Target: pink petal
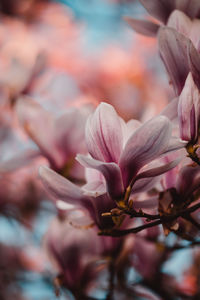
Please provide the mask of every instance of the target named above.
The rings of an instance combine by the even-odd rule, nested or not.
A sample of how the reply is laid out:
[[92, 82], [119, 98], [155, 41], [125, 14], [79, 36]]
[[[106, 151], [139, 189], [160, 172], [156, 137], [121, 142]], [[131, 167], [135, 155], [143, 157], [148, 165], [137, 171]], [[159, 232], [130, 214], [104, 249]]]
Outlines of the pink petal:
[[157, 117], [152, 119], [140, 127], [129, 139], [121, 156], [120, 161], [120, 167], [121, 169], [125, 187], [129, 186], [130, 181], [137, 173], [140, 168], [149, 162], [156, 158], [167, 149], [169, 143], [169, 139], [171, 134], [171, 125], [169, 121], [166, 117], [162, 116]]
[[101, 103], [97, 108], [95, 112], [88, 119], [86, 126], [86, 141], [88, 148], [88, 150], [92, 157], [98, 160], [109, 162], [118, 162], [119, 157], [121, 153], [122, 149], [123, 140], [121, 124], [120, 120], [116, 112], [112, 106], [106, 103]]
[[191, 41], [183, 35], [179, 33], [175, 30], [167, 27], [162, 27], [159, 31], [158, 35], [159, 49], [161, 57], [164, 63], [169, 75], [169, 77], [174, 87], [174, 90], [178, 96], [181, 92], [183, 87], [187, 76], [189, 72], [189, 68], [188, 51]]
[[193, 19], [194, 18], [199, 18], [200, 16], [200, 4], [199, 0], [180, 0], [176, 0], [177, 3], [178, 1], [178, 5], [176, 5], [177, 9], [181, 10], [186, 13], [189, 17]]
[[87, 168], [93, 168], [99, 171], [104, 175], [106, 182], [107, 186], [107, 190], [111, 197], [117, 200], [117, 199], [122, 197], [124, 191], [123, 186], [120, 169], [118, 165], [114, 163], [107, 163], [99, 161], [89, 157], [78, 154], [76, 158], [81, 164]]
[[90, 182], [86, 184], [82, 187], [82, 192], [83, 190], [84, 195], [95, 197], [97, 197], [106, 193], [106, 187], [104, 183], [105, 182], [99, 181], [92, 181], [94, 182]]
[[187, 16], [182, 12], [178, 10], [174, 10], [176, 11], [173, 11], [169, 18], [168, 23], [167, 21], [167, 26], [173, 28], [179, 32], [180, 33], [188, 37], [189, 37], [192, 24], [192, 22], [188, 16]]
[[167, 22], [168, 17], [173, 9], [172, 2], [170, 1], [176, 1], [174, 0], [140, 0], [140, 1], [142, 4], [151, 15], [162, 22], [165, 23]]
[[158, 175], [157, 177], [143, 178], [135, 182], [135, 183], [132, 190], [131, 194], [133, 194], [133, 195], [138, 193], [150, 191], [151, 189], [155, 188], [156, 185], [160, 180], [161, 179]]
[[177, 166], [181, 160], [180, 158], [179, 158], [175, 160], [160, 166], [146, 170], [140, 173], [136, 176], [136, 180], [143, 178], [146, 178], [158, 176], [162, 174], [167, 172]]
[[175, 137], [171, 137], [169, 144], [166, 150], [163, 154], [166, 154], [174, 151], [179, 150], [183, 148], [187, 145], [187, 141], [183, 141], [179, 138]]
[[191, 71], [194, 81], [198, 88], [200, 89], [200, 54], [194, 46], [192, 42], [190, 42], [188, 48], [188, 59], [189, 67]]
[[137, 33], [152, 37], [156, 36], [157, 33], [159, 28], [159, 25], [150, 21], [144, 20], [139, 20], [132, 18], [128, 17], [124, 17], [125, 21], [130, 25], [130, 27], [134, 29]]
[[83, 195], [81, 189], [62, 176], [58, 174], [52, 170], [47, 167], [43, 166], [42, 165], [39, 169], [39, 175], [47, 191], [52, 195], [58, 200], [62, 200], [68, 203], [73, 204], [80, 204], [83, 198]]
[[191, 73], [189, 73], [185, 85], [181, 94], [179, 98], [178, 111], [179, 123], [180, 135], [183, 140], [190, 141], [196, 141], [198, 134], [198, 126], [200, 118], [200, 93], [193, 80]]

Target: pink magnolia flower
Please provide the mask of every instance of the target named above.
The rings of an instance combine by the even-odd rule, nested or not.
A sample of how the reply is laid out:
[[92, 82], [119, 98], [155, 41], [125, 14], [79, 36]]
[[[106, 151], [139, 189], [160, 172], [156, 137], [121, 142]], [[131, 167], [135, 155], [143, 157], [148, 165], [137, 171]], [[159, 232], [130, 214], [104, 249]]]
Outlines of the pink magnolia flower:
[[170, 80], [172, 83], [176, 94], [179, 95], [181, 92], [188, 74], [190, 70], [199, 89], [200, 67], [200, 57], [198, 52], [199, 48], [199, 36], [200, 20], [198, 19], [200, 14], [200, 3], [196, 1], [167, 1], [165, 4], [163, 1], [155, 0], [150, 1], [142, 0], [140, 1], [150, 13], [161, 21], [167, 25], [160, 28], [159, 24], [156, 24], [150, 21], [136, 20], [131, 18], [127, 18], [128, 22], [137, 32], [151, 36], [158, 34], [159, 48], [160, 54], [169, 75]]
[[176, 94], [179, 95], [181, 92], [189, 72], [191, 72], [193, 76], [195, 82], [198, 88], [200, 88], [199, 82], [200, 74], [200, 64], [199, 43], [200, 39], [198, 33], [200, 29], [200, 19], [191, 19], [182, 12], [175, 10], [170, 16], [166, 27], [161, 28], [158, 33], [159, 49], [161, 57], [164, 63], [174, 88]]
[[134, 120], [130, 121], [126, 124], [123, 120], [119, 118], [116, 112], [112, 106], [103, 102], [89, 118], [86, 127], [86, 140], [89, 152], [92, 157], [80, 155], [76, 157], [87, 169], [87, 182], [83, 187], [79, 187], [69, 181], [46, 167], [41, 167], [39, 173], [43, 183], [48, 191], [58, 200], [62, 200], [68, 203], [88, 210], [92, 219], [99, 228], [104, 229], [109, 228], [114, 226], [113, 219], [102, 217], [102, 213], [107, 212], [116, 207], [115, 201], [122, 201], [128, 187], [134, 180], [133, 191], [136, 193], [149, 190], [155, 185], [156, 177], [173, 168], [178, 163], [178, 159], [163, 165], [158, 164], [152, 161], [165, 154], [165, 152], [182, 147], [182, 143], [178, 140], [174, 139], [170, 142], [171, 134], [171, 125], [169, 120], [165, 116], [160, 116], [142, 125], [138, 121]]
[[[172, 162], [166, 165], [157, 165], [153, 167], [148, 164], [171, 150], [181, 147], [180, 141], [175, 139], [171, 143], [171, 123], [165, 116], [159, 116], [154, 118], [142, 125], [137, 121], [131, 121], [127, 124], [119, 117], [114, 109], [111, 105], [105, 103], [101, 103], [96, 110], [88, 119], [86, 126], [86, 142], [90, 156], [77, 155], [77, 160], [86, 167], [95, 169], [102, 173], [105, 180], [102, 186], [102, 180], [98, 180], [99, 185], [101, 184], [102, 193], [107, 191], [111, 198], [117, 200], [122, 200], [128, 187], [134, 190], [134, 188], [139, 191], [153, 179], [151, 178], [161, 174], [174, 167], [177, 162]], [[145, 179], [145, 185], [143, 180], [135, 182], [140, 179]]]

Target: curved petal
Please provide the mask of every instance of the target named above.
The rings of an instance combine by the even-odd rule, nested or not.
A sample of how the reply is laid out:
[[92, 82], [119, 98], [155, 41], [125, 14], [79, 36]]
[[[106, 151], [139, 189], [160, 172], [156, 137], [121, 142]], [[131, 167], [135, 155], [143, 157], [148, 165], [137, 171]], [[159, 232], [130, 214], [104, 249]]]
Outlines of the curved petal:
[[179, 98], [178, 111], [179, 123], [180, 135], [183, 140], [190, 141], [196, 141], [198, 134], [198, 126], [200, 118], [200, 93], [193, 80], [191, 73], [189, 73], [185, 85], [181, 94]]
[[117, 163], [122, 150], [123, 140], [122, 130], [121, 125], [120, 119], [117, 114], [114, 108], [110, 105], [106, 103], [101, 103], [97, 108], [95, 112], [88, 119], [86, 126], [86, 140], [88, 151], [91, 155], [95, 159], [107, 162], [115, 162]]
[[188, 37], [189, 37], [192, 24], [192, 22], [189, 17], [182, 12], [178, 10], [174, 10], [176, 11], [173, 11], [169, 18], [168, 23], [167, 21], [167, 26], [173, 28], [179, 32], [180, 33]]
[[165, 27], [161, 27], [158, 33], [158, 38], [160, 55], [164, 63], [166, 68], [169, 75], [170, 80], [172, 83], [176, 94], [179, 95], [181, 92], [185, 82], [187, 76], [189, 72], [189, 68], [188, 51], [191, 41], [183, 35], [179, 33], [175, 30], [171, 28]]
[[95, 197], [95, 198], [106, 193], [106, 186], [104, 182], [100, 181], [93, 181], [91, 182], [90, 182], [86, 184], [82, 187], [82, 192], [83, 190], [84, 195]]
[[158, 177], [143, 178], [135, 182], [134, 186], [133, 187], [131, 194], [133, 194], [133, 195], [138, 193], [150, 191], [151, 189], [155, 188], [156, 184], [160, 181], [161, 177], [157, 176]]
[[146, 170], [140, 173], [136, 176], [136, 180], [143, 178], [148, 178], [158, 176], [162, 174], [167, 172], [177, 166], [181, 160], [180, 158], [179, 158], [175, 160], [160, 166]]
[[108, 163], [102, 162], [86, 156], [78, 154], [76, 158], [81, 164], [87, 168], [93, 168], [101, 172], [104, 176], [106, 181], [107, 189], [108, 192], [110, 196], [116, 200], [120, 199], [122, 196], [124, 191], [120, 169], [118, 165], [114, 163]]
[[187, 141], [184, 141], [179, 138], [175, 137], [171, 137], [169, 144], [166, 150], [163, 154], [165, 154], [178, 150], [183, 148], [187, 145]]
[[146, 20], [140, 20], [129, 17], [124, 17], [125, 20], [130, 26], [132, 28], [138, 33], [144, 35], [152, 37], [156, 36], [157, 33], [159, 28], [159, 25], [150, 21]]
[[[159, 20], [164, 23], [166, 23], [168, 18], [168, 17], [173, 9], [173, 7], [171, 3], [171, 0], [139, 0], [146, 9], [151, 15]], [[176, 0], [172, 0], [174, 1]]]
[[166, 117], [162, 116], [157, 116], [159, 117], [154, 118], [147, 122], [138, 129], [129, 139], [125, 147], [120, 159], [120, 166], [122, 173], [125, 188], [127, 187], [132, 179], [137, 173], [139, 169], [143, 166], [156, 158], [166, 150], [168, 146], [172, 128], [170, 121]]
[[197, 51], [192, 42], [190, 42], [188, 48], [188, 53], [187, 51], [188, 56], [188, 60], [189, 66], [190, 69], [195, 83], [200, 90], [200, 53]]
[[200, 4], [199, 0], [177, 0], [175, 1], [179, 3], [176, 6], [177, 9], [181, 10], [185, 13], [191, 18], [199, 18], [200, 16]]
[[72, 204], [80, 204], [83, 198], [83, 194], [80, 188], [78, 187], [62, 176], [61, 176], [52, 170], [45, 166], [41, 166], [39, 169], [39, 175], [41, 179], [44, 186], [49, 193], [53, 195], [56, 199], [65, 201], [66, 202]]

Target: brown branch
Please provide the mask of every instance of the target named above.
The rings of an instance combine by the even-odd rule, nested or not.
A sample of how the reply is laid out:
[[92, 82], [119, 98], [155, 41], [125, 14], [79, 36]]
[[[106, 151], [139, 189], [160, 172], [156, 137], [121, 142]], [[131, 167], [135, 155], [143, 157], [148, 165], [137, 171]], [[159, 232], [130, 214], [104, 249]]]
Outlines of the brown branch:
[[131, 233], [135, 234], [139, 232], [148, 228], [149, 228], [172, 221], [178, 218], [179, 217], [188, 218], [189, 214], [193, 212], [200, 208], [200, 203], [197, 203], [197, 204], [190, 207], [186, 209], [180, 211], [175, 214], [171, 215], [161, 215], [163, 216], [157, 215], [151, 215], [138, 212], [136, 215], [139, 217], [143, 218], [148, 215], [148, 219], [151, 217], [156, 219], [154, 222], [150, 222], [146, 224], [133, 228], [129, 229], [119, 230], [116, 229], [106, 230], [99, 232], [99, 235], [103, 235], [116, 237], [120, 237]]
[[150, 228], [156, 226], [163, 223], [162, 222], [161, 220], [156, 220], [156, 221], [145, 224], [134, 228], [121, 230], [114, 229], [108, 230], [106, 230], [99, 232], [99, 235], [102, 235], [115, 237], [119, 237], [132, 233], [134, 234], [139, 232], [145, 229]]

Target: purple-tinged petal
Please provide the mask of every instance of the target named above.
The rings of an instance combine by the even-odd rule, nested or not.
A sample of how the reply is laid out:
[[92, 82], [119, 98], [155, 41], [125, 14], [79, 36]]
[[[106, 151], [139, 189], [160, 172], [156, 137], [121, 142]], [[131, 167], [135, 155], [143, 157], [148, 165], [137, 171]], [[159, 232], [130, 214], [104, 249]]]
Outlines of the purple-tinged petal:
[[95, 198], [106, 193], [106, 186], [104, 182], [100, 181], [94, 181], [90, 182], [86, 184], [82, 187], [83, 194], [89, 196], [95, 197]]
[[125, 20], [130, 26], [132, 28], [138, 33], [143, 35], [152, 37], [156, 36], [159, 28], [159, 25], [153, 22], [146, 20], [140, 20], [129, 17], [124, 17]]
[[191, 71], [194, 81], [198, 88], [200, 89], [200, 53], [197, 51], [192, 43], [193, 42], [190, 42], [188, 48], [188, 61], [189, 67]]
[[133, 195], [138, 193], [150, 191], [151, 189], [155, 188], [157, 183], [159, 182], [161, 178], [158, 175], [157, 177], [143, 178], [135, 182], [134, 186], [133, 187], [131, 194], [133, 194]]
[[178, 110], [179, 124], [180, 136], [183, 140], [190, 141], [196, 141], [196, 140], [198, 136], [198, 126], [200, 118], [200, 93], [193, 80], [191, 73], [189, 73], [185, 85], [179, 98]]
[[[168, 17], [173, 9], [172, 2], [172, 0], [143, 0], [139, 0], [149, 13], [154, 17], [164, 23], [166, 23], [168, 18]], [[173, 0], [174, 1], [176, 0]]]
[[180, 94], [184, 85], [186, 79], [189, 72], [189, 65], [188, 50], [190, 46], [191, 41], [183, 35], [179, 33], [175, 30], [171, 28], [165, 27], [161, 27], [158, 33], [158, 38], [160, 55], [164, 63], [175, 91], [176, 95]]
[[200, 4], [199, 0], [180, 0], [176, 0], [176, 2], [178, 2], [176, 6], [177, 9], [181, 10], [185, 13], [191, 18], [196, 18], [200, 17]]
[[65, 201], [66, 202], [72, 204], [80, 204], [83, 198], [83, 194], [80, 188], [75, 185], [65, 178], [47, 167], [43, 166], [42, 165], [39, 169], [39, 175], [47, 191], [55, 197], [56, 199]]
[[117, 199], [122, 197], [124, 191], [121, 174], [120, 169], [118, 165], [114, 163], [107, 163], [99, 161], [89, 157], [78, 154], [76, 158], [80, 163], [81, 164], [87, 168], [93, 168], [101, 172], [104, 176], [106, 181], [107, 189], [108, 192], [111, 197], [117, 200]]
[[168, 146], [171, 133], [171, 123], [165, 116], [159, 116], [154, 118], [147, 122], [138, 129], [129, 139], [120, 158], [120, 166], [122, 173], [125, 188], [127, 187], [132, 179], [137, 173], [141, 167], [148, 163], [156, 158], [166, 150]]
[[106, 103], [101, 103], [97, 108], [95, 112], [88, 119], [86, 126], [86, 142], [88, 147], [88, 151], [91, 155], [95, 159], [107, 162], [115, 162], [117, 163], [122, 150], [123, 140], [122, 130], [121, 125], [120, 119], [117, 114], [114, 108], [110, 105]]
[[187, 141], [184, 141], [179, 138], [175, 137], [171, 137], [169, 144], [166, 150], [166, 151], [163, 152], [163, 154], [166, 154], [174, 151], [179, 150], [183, 148], [187, 145]]
[[182, 12], [178, 10], [174, 10], [176, 11], [173, 11], [168, 20], [167, 25], [169, 27], [173, 28], [179, 32], [180, 33], [188, 37], [189, 37], [192, 24], [192, 23], [191, 19]]
[[132, 192], [133, 194], [141, 192], [147, 191], [155, 187], [156, 183], [160, 180], [160, 175], [169, 171], [170, 170], [171, 170], [177, 166], [181, 159], [177, 159], [175, 160], [160, 166], [146, 170], [137, 175], [135, 179], [136, 181], [133, 186]]
[[137, 180], [143, 178], [148, 178], [158, 176], [162, 174], [167, 172], [177, 166], [181, 160], [180, 158], [179, 158], [175, 160], [160, 166], [146, 170], [142, 172], [137, 175], [135, 180]]
[[137, 120], [132, 119], [130, 120], [126, 123], [124, 121], [125, 125], [123, 128], [123, 146], [125, 146], [127, 142], [130, 137], [142, 124], [141, 122]]
[[200, 47], [198, 46], [200, 46], [199, 42], [200, 42], [199, 32], [200, 28], [200, 19], [193, 19], [192, 22], [192, 27], [190, 32], [190, 36], [189, 36], [191, 40], [194, 45], [194, 46], [197, 50], [199, 53]]
[[193, 18], [197, 18], [200, 17], [200, 4], [199, 0], [139, 0], [150, 14], [161, 21], [161, 22], [166, 23], [168, 18], [172, 11], [176, 9], [182, 11], [186, 14], [193, 19]]

